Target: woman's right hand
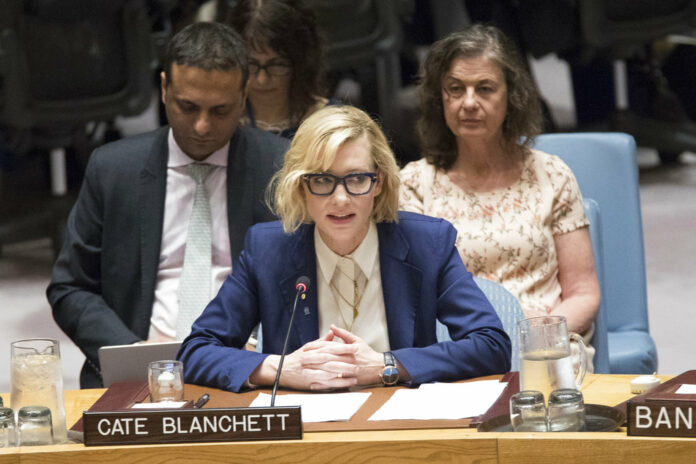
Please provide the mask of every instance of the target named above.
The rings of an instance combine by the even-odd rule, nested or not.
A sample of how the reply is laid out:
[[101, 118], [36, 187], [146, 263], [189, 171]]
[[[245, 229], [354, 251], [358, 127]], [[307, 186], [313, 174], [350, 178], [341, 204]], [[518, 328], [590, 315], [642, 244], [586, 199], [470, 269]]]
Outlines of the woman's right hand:
[[[308, 343], [286, 356], [284, 362], [280, 379], [280, 386], [301, 390], [324, 390], [350, 387], [357, 384], [356, 346], [333, 342], [333, 332], [329, 333], [323, 337]], [[249, 382], [254, 385], [273, 385], [280, 360], [280, 355], [270, 355], [262, 363], [249, 377]]]

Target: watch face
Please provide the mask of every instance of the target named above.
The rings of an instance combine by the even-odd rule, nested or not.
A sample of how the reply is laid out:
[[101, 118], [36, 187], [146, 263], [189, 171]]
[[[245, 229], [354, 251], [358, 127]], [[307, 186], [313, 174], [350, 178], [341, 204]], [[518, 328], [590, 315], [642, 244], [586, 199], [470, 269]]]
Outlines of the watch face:
[[386, 366], [382, 372], [382, 380], [385, 385], [393, 385], [397, 383], [399, 376], [398, 369], [394, 366]]

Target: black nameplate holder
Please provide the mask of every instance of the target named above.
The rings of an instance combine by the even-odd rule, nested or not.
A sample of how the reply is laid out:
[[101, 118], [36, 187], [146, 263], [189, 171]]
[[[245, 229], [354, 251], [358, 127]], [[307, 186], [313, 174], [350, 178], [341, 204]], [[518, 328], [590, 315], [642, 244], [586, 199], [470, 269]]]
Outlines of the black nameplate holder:
[[84, 442], [85, 446], [109, 445], [142, 444], [243, 441], [256, 440], [279, 440], [302, 439], [302, 428], [301, 411], [299, 405], [278, 407], [212, 408], [208, 409], [138, 409], [109, 412], [91, 412], [87, 411], [83, 412], [84, 434]]

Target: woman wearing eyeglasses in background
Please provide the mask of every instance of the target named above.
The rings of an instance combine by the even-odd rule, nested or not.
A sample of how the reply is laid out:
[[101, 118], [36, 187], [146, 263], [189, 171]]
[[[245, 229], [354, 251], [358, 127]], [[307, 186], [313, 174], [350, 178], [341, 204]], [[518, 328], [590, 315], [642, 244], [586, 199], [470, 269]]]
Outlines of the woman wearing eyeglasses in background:
[[218, 21], [231, 25], [244, 38], [250, 53], [249, 69], [250, 73], [246, 113], [242, 118], [241, 122], [291, 139], [299, 125], [306, 117], [330, 102], [323, 96], [325, 92], [325, 70], [322, 37], [318, 30], [314, 12], [302, 0], [239, 0], [232, 9], [226, 9], [226, 2], [221, 2], [218, 11]]
[[[449, 381], [505, 372], [510, 369], [510, 342], [496, 313], [464, 267], [454, 245], [456, 232], [449, 222], [412, 213], [397, 213], [399, 178], [395, 159], [380, 128], [361, 110], [348, 106], [320, 109], [302, 123], [286, 155], [284, 164], [269, 187], [269, 198], [282, 221], [254, 225], [246, 236], [245, 247], [222, 289], [193, 326], [178, 356], [184, 361], [186, 382], [236, 391], [249, 387], [273, 384], [295, 297], [295, 283], [300, 276], [307, 276], [311, 282], [305, 300], [300, 300], [280, 381], [282, 387], [317, 390], [383, 383], [389, 385], [400, 381], [412, 385], [435, 381]], [[261, 321], [263, 329], [263, 354], [242, 349], [250, 332]], [[453, 341], [436, 342], [436, 323], [438, 319], [448, 327]]]

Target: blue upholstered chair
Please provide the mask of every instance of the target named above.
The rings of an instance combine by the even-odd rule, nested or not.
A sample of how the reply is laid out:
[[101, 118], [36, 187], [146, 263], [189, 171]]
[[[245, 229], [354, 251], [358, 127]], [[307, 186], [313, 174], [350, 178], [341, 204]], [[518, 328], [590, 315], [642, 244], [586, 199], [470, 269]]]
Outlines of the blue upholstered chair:
[[[519, 371], [517, 321], [524, 319], [523, 311], [516, 297], [499, 284], [479, 277], [473, 277], [476, 283], [486, 296], [493, 306], [502, 322], [505, 331], [511, 339], [512, 345], [511, 371]], [[446, 326], [437, 320], [437, 337], [438, 341], [451, 340]]]
[[[602, 245], [600, 211], [598, 204], [592, 199], [584, 198], [584, 209], [590, 223], [589, 231], [591, 239], [597, 276], [601, 290], [605, 288], [604, 262], [602, 252]], [[598, 313], [595, 322], [595, 332], [591, 341], [592, 346], [596, 349], [593, 361], [595, 373], [610, 373], [608, 341], [608, 334], [606, 310], [603, 306], [603, 301], [601, 301]]]
[[657, 366], [657, 354], [654, 342], [650, 335], [648, 323], [645, 264], [642, 225], [634, 138], [623, 133], [573, 133], [569, 134], [545, 134], [536, 139], [535, 148], [561, 157], [570, 167], [577, 179], [584, 198], [593, 199], [599, 206], [601, 217], [599, 223], [601, 272], [600, 283], [602, 294], [601, 312], [606, 317], [610, 373], [655, 373]]

